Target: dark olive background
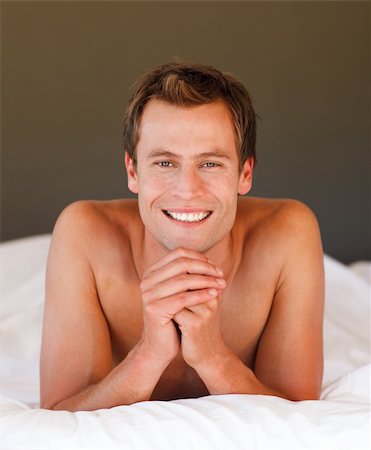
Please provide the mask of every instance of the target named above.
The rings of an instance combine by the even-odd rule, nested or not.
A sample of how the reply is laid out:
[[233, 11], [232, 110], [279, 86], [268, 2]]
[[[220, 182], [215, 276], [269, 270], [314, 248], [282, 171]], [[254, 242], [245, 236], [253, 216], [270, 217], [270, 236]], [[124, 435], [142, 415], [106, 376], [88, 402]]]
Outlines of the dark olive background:
[[213, 65], [224, 71], [233, 72], [245, 83], [252, 97], [256, 111], [263, 120], [259, 122], [257, 151], [259, 160], [254, 176], [253, 196], [296, 198], [308, 204], [319, 218], [325, 252], [344, 262], [371, 258], [370, 228], [370, 2], [230, 2], [224, 1], [174, 2], [53, 2], [1, 2], [1, 8], [1, 241], [52, 231], [57, 216], [66, 205], [78, 199], [109, 199], [130, 196], [126, 183], [121, 142], [122, 113], [132, 91], [131, 87], [140, 73], [174, 57]]

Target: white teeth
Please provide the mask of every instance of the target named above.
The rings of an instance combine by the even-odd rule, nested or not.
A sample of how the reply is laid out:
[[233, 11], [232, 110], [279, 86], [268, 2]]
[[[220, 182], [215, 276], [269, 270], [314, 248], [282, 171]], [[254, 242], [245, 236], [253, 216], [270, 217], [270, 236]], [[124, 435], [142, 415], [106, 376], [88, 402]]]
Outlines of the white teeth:
[[178, 213], [170, 211], [166, 211], [166, 213], [174, 219], [179, 221], [188, 222], [196, 222], [200, 221], [204, 219], [210, 214], [209, 212], [191, 213]]

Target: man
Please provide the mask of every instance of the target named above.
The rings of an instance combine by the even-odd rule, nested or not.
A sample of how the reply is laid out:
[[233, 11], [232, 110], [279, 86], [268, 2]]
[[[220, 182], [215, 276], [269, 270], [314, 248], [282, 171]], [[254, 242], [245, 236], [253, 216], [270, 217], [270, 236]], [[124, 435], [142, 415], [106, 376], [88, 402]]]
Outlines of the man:
[[312, 212], [301, 202], [243, 197], [251, 189], [255, 152], [255, 114], [245, 87], [233, 77], [208, 66], [172, 63], [157, 68], [142, 78], [126, 112], [124, 126], [125, 162], [130, 190], [138, 195], [138, 200], [88, 201], [75, 202], [62, 212], [54, 229], [47, 267], [46, 298], [41, 361], [41, 406], [49, 409], [91, 410], [153, 399], [161, 400], [229, 393], [274, 395], [293, 400], [318, 399], [322, 373], [323, 259], [318, 223]]

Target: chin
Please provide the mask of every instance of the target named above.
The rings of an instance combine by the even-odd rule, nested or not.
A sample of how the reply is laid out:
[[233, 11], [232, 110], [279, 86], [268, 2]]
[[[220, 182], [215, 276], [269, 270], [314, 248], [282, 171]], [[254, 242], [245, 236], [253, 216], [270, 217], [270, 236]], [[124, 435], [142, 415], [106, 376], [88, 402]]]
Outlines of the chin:
[[201, 253], [205, 253], [218, 243], [216, 242], [212, 242], [203, 240], [186, 238], [178, 238], [170, 239], [168, 237], [161, 239], [159, 241], [167, 250], [171, 251], [181, 247], [195, 251]]

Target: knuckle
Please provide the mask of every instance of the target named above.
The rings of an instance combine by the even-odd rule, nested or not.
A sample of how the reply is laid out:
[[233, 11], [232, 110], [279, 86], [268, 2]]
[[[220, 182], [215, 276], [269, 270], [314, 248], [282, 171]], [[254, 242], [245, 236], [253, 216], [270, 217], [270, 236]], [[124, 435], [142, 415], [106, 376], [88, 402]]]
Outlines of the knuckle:
[[151, 273], [150, 269], [146, 269], [143, 273], [143, 279], [147, 278], [150, 273]]
[[208, 302], [208, 312], [209, 310], [211, 314], [212, 313], [217, 309], [218, 304], [218, 300], [216, 298]]
[[185, 249], [182, 247], [178, 247], [175, 251], [175, 256], [178, 258], [185, 256]]
[[190, 325], [190, 329], [194, 332], [196, 333], [197, 332], [200, 330], [202, 323], [201, 321], [197, 316], [192, 322]]
[[182, 292], [178, 294], [178, 300], [181, 306], [185, 306], [187, 302], [187, 297], [186, 292]]
[[179, 247], [179, 254], [183, 256], [185, 256], [187, 253], [187, 249], [183, 247]]
[[144, 306], [145, 315], [152, 316], [156, 314], [156, 309], [157, 311], [156, 304], [154, 303], [149, 303]]
[[212, 317], [214, 312], [211, 309], [207, 308], [204, 313], [205, 319], [208, 320]]
[[179, 275], [178, 279], [182, 284], [186, 283], [186, 282], [188, 278], [187, 274], [186, 273], [182, 273], [184, 274]]
[[188, 259], [185, 257], [183, 256], [178, 259], [178, 263], [180, 268], [183, 272], [187, 272], [188, 268]]
[[149, 304], [152, 296], [150, 291], [145, 291], [143, 292], [142, 293], [142, 300], [144, 304]]

